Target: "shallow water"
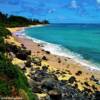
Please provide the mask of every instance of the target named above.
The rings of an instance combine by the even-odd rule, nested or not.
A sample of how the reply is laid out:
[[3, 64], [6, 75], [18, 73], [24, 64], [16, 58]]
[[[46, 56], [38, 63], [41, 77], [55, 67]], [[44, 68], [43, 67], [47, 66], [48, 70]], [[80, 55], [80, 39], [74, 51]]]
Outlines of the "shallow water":
[[[77, 58], [86, 60], [90, 62], [95, 65], [92, 66], [93, 68], [96, 64], [97, 67], [100, 67], [100, 25], [92, 24], [51, 24], [46, 26], [36, 27], [30, 28], [25, 30], [25, 34], [30, 37], [36, 42], [36, 41], [44, 44], [44, 48], [51, 51], [52, 53], [64, 56], [70, 56], [74, 58], [77, 57]], [[41, 40], [43, 41], [38, 41]]]

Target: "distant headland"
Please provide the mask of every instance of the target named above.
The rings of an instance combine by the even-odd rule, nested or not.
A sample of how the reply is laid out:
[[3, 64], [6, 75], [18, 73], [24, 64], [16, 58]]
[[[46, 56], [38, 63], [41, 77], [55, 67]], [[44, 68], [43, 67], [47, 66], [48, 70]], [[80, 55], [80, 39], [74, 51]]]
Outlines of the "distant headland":
[[32, 19], [20, 16], [11, 15], [5, 14], [1, 12], [0, 13], [0, 26], [13, 27], [21, 27], [31, 25], [45, 24], [49, 24], [49, 21], [45, 20], [41, 21], [37, 19]]

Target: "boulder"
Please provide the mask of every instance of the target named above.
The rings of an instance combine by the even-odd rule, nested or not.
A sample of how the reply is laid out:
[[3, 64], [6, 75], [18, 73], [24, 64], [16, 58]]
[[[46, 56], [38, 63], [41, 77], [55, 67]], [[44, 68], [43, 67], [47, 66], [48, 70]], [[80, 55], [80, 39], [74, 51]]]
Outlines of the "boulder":
[[71, 76], [68, 81], [69, 83], [74, 84], [72, 83], [76, 82], [76, 78], [73, 76]]
[[84, 83], [87, 87], [91, 86], [87, 83], [89, 82], [84, 82]]
[[31, 50], [27, 50], [25, 51], [27, 55], [31, 55]]
[[42, 70], [36, 70], [35, 73], [32, 74], [31, 77], [33, 80], [40, 82], [45, 78], [49, 77], [49, 74], [45, 72]]
[[44, 51], [47, 53], [45, 54], [50, 54], [50, 52], [48, 51]]
[[21, 70], [26, 71], [25, 64], [23, 64], [20, 66]]
[[96, 91], [95, 94], [95, 100], [100, 100], [100, 91]]
[[42, 83], [42, 88], [45, 89], [50, 90], [54, 89], [54, 88], [56, 85], [56, 80], [55, 80], [52, 78], [46, 78], [42, 80], [41, 85]]
[[99, 79], [96, 83], [96, 84], [100, 85], [100, 81]]
[[48, 93], [49, 97], [50, 95], [50, 100], [62, 100], [62, 94], [60, 90], [58, 89], [53, 89], [55, 90], [50, 90]]
[[17, 53], [16, 56], [17, 58], [23, 60], [27, 60], [28, 55], [24, 52], [19, 52], [21, 53]]
[[94, 76], [93, 74], [90, 79], [91, 80], [95, 82], [99, 82], [98, 81]]
[[22, 45], [21, 43], [21, 47], [24, 49], [26, 49], [26, 48], [23, 43]]
[[46, 56], [44, 56], [43, 55], [42, 60], [46, 60], [47, 61], [48, 60]]
[[25, 64], [26, 67], [32, 67], [31, 62], [31, 60], [27, 60]]
[[32, 59], [32, 63], [37, 64], [35, 65], [41, 66], [41, 59], [37, 57], [33, 58]]
[[80, 76], [82, 73], [82, 71], [79, 71], [75, 74], [78, 76]]
[[42, 70], [45, 71], [49, 70], [48, 69], [48, 66], [42, 66]]

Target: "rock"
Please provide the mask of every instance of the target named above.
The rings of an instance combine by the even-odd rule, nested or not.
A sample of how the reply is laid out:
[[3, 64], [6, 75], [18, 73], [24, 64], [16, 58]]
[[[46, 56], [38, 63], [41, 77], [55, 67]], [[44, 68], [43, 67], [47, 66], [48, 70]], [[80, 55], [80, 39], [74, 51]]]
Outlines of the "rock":
[[75, 74], [78, 76], [82, 74], [82, 71], [79, 71]]
[[31, 50], [26, 50], [26, 54], [28, 55], [31, 55]]
[[76, 82], [76, 78], [73, 76], [71, 76], [68, 81], [69, 83], [74, 84], [72, 83]]
[[62, 94], [60, 90], [56, 89], [52, 90], [51, 89], [48, 93], [49, 97], [50, 95], [50, 100], [62, 100]]
[[32, 88], [32, 92], [35, 93], [42, 93], [42, 89], [38, 86], [35, 86], [35, 84]]
[[46, 78], [50, 77], [48, 73], [47, 73], [42, 70], [36, 70], [35, 73], [32, 74], [31, 77], [33, 80], [40, 82], [45, 78]]
[[21, 43], [21, 47], [24, 49], [26, 49], [26, 48], [23, 43], [22, 45]]
[[31, 62], [31, 60], [27, 60], [25, 64], [26, 67], [32, 67]]
[[58, 63], [61, 63], [61, 60], [59, 60]]
[[94, 76], [93, 74], [90, 79], [91, 80], [97, 82], [99, 81], [94, 77]]
[[60, 71], [61, 70], [56, 70], [55, 74], [61, 74]]
[[42, 66], [42, 70], [46, 72], [48, 69], [48, 67], [46, 66]]
[[32, 63], [37, 64], [35, 65], [41, 66], [41, 59], [37, 57], [33, 58], [32, 59]]
[[26, 53], [22, 52], [21, 53], [17, 53], [16, 56], [18, 58], [22, 60], [27, 60], [28, 55]]
[[92, 89], [95, 91], [98, 89], [94, 86], [96, 85], [92, 85]]
[[96, 84], [100, 85], [100, 81], [99, 79], [96, 83]]
[[58, 77], [54, 74], [50, 74], [48, 75], [54, 79], [54, 80], [58, 81]]
[[100, 91], [96, 91], [95, 94], [95, 100], [100, 100]]
[[42, 93], [42, 90], [40, 86], [40, 83], [35, 81], [31, 79], [30, 78], [29, 83], [31, 87], [33, 92], [36, 93]]
[[46, 78], [42, 80], [41, 85], [42, 83], [42, 88], [45, 89], [50, 90], [54, 89], [55, 86], [56, 88], [56, 83], [57, 81], [52, 78]]
[[58, 63], [61, 63], [61, 59], [59, 57], [58, 59]]
[[86, 91], [88, 93], [92, 93], [91, 89], [89, 89], [85, 87], [84, 86], [84, 91]]
[[74, 86], [77, 90], [78, 88], [78, 84], [75, 84]]
[[25, 64], [23, 64], [22, 66], [21, 64], [21, 68], [20, 66], [21, 70], [26, 71]]
[[14, 53], [16, 53], [21, 49], [15, 45], [13, 45], [7, 44], [7, 50], [13, 52]]
[[15, 58], [15, 54], [13, 52], [9, 52], [9, 53], [12, 58]]
[[42, 60], [46, 60], [47, 61], [48, 60], [45, 55], [44, 57], [43, 55]]
[[60, 80], [59, 82], [60, 86], [66, 85], [67, 84], [67, 80]]
[[84, 82], [84, 83], [87, 87], [91, 86], [87, 83], [89, 82]]
[[39, 93], [35, 94], [38, 96], [38, 99], [35, 100], [50, 100], [50, 98], [47, 93]]
[[50, 54], [50, 52], [48, 51], [44, 51], [47, 53], [45, 54]]

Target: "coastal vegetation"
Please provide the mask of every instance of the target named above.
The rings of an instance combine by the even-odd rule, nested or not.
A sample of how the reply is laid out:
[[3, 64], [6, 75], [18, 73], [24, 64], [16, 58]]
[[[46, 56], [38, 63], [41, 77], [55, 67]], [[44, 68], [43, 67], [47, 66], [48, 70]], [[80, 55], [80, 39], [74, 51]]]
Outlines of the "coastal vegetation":
[[11, 15], [5, 14], [1, 12], [0, 13], [0, 26], [11, 27], [21, 27], [31, 25], [44, 24], [48, 24], [50, 23], [46, 20], [40, 21], [37, 19], [31, 19], [20, 16]]
[[5, 42], [5, 38], [9, 37], [7, 36], [11, 36], [10, 30], [9, 32], [7, 29], [6, 29], [2, 27], [0, 27], [0, 99], [2, 99], [2, 98], [7, 96], [14, 97], [20, 96], [18, 97], [23, 98], [22, 94], [23, 94], [25, 98], [29, 98], [26, 100], [34, 100], [35, 98], [31, 90], [26, 77], [25, 76], [19, 68], [18, 65], [16, 65], [12, 64], [11, 59], [9, 55], [8, 46]]

